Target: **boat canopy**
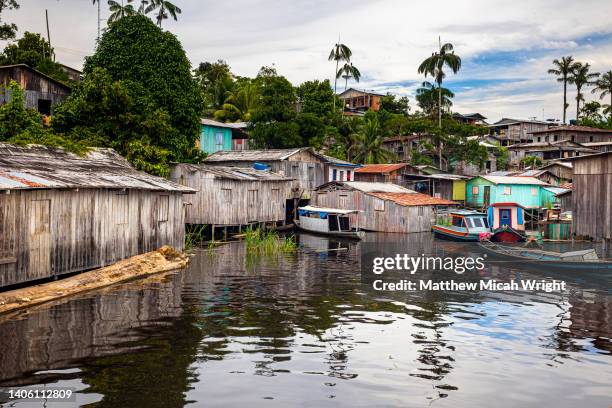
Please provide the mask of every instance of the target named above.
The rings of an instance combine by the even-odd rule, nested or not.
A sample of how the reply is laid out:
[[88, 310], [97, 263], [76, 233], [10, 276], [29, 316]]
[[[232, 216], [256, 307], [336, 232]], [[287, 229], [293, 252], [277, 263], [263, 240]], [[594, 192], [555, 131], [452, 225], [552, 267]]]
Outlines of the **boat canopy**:
[[357, 210], [350, 210], [340, 209], [328, 208], [313, 206], [305, 206], [303, 207], [299, 207], [298, 210], [300, 215], [307, 215], [310, 213], [319, 213], [321, 218], [326, 218], [328, 214], [339, 214], [343, 215], [355, 213], [360, 212]]

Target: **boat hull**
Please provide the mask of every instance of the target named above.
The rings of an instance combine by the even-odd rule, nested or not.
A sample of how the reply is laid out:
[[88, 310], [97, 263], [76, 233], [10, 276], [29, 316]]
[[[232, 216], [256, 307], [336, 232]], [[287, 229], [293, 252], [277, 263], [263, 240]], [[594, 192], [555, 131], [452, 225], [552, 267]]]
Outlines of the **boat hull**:
[[435, 225], [431, 228], [436, 237], [443, 239], [458, 241], [476, 242], [479, 241], [480, 233], [476, 233], [462, 232], [447, 228], [443, 226]]
[[297, 227], [301, 230], [311, 233], [322, 235], [344, 238], [362, 240], [365, 236], [365, 231], [323, 231], [307, 227], [303, 225], [298, 222], [296, 222]]
[[523, 242], [526, 240], [526, 236], [518, 232], [511, 228], [505, 229], [498, 229], [492, 233], [490, 240], [493, 242], [499, 242], [512, 243]]

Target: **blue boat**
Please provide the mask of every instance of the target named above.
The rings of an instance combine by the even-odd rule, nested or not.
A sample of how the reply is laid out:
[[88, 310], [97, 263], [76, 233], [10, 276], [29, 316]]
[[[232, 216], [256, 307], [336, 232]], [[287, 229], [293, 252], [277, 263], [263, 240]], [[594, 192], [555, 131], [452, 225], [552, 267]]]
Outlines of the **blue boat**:
[[476, 211], [462, 210], [458, 210], [449, 213], [450, 219], [450, 225], [437, 224], [432, 227], [432, 230], [436, 236], [442, 239], [446, 239], [458, 241], [471, 241], [476, 242], [481, 240], [481, 238], [490, 234], [490, 230], [486, 214]]

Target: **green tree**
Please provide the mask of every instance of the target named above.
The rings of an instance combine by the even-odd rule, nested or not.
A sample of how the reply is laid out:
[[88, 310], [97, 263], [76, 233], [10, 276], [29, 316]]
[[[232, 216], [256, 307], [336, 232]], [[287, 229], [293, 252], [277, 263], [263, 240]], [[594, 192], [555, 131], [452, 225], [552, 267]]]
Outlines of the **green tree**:
[[298, 101], [300, 105], [300, 111], [303, 113], [311, 113], [316, 115], [321, 118], [328, 118], [333, 112], [333, 108], [335, 96], [328, 79], [321, 81], [318, 80], [306, 81], [296, 88], [296, 93]]
[[528, 167], [533, 168], [537, 168], [541, 166], [542, 165], [542, 161], [539, 157], [535, 156], [525, 156], [521, 161], [521, 166], [524, 168]]
[[86, 59], [84, 70], [85, 75], [89, 75], [97, 68], [104, 68], [114, 81], [122, 81], [139, 84], [147, 96], [160, 111], [168, 115], [172, 132], [165, 132], [162, 146], [170, 151], [169, 158], [174, 161], [191, 160], [195, 152], [195, 141], [199, 133], [201, 113], [203, 109], [202, 98], [197, 83], [191, 75], [190, 64], [180, 43], [173, 34], [163, 31], [144, 15], [126, 16], [112, 24], [102, 37], [94, 55]]
[[16, 0], [0, 0], [0, 40], [9, 40], [15, 38], [17, 31], [17, 26], [13, 23], [3, 23], [1, 19], [2, 12], [6, 10], [17, 9], [20, 7]]
[[569, 76], [568, 81], [576, 86], [577, 95], [576, 96], [576, 120], [578, 121], [580, 118], [580, 101], [584, 101], [584, 96], [582, 93], [582, 88], [585, 86], [592, 85], [594, 80], [599, 76], [599, 73], [590, 73], [590, 64], [588, 63], [583, 64], [579, 62], [576, 62], [573, 67], [570, 77]]
[[111, 13], [108, 19], [108, 24], [110, 25], [114, 23], [127, 16], [132, 16], [136, 14], [136, 11], [130, 3], [134, 0], [126, 0], [126, 4], [121, 0], [121, 4], [117, 1], [113, 0], [108, 0], [109, 10]]
[[88, 146], [113, 148], [123, 155], [138, 169], [162, 176], [169, 175], [169, 161], [180, 159], [175, 152], [176, 140], [181, 138], [179, 131], [172, 126], [169, 114], [158, 106], [154, 98], [148, 93], [145, 85], [129, 80], [119, 81], [113, 80], [110, 74], [102, 68], [96, 68], [85, 77], [84, 81], [76, 86], [72, 94], [61, 104], [56, 107], [52, 123], [53, 131], [59, 134], [67, 134], [72, 141]]
[[347, 61], [337, 73], [337, 78], [341, 77], [345, 79], [345, 91], [346, 91], [349, 79], [354, 79], [357, 83], [360, 81], [361, 75], [360, 70], [351, 63]]
[[237, 85], [233, 91], [226, 91], [227, 96], [221, 109], [216, 111], [214, 115], [216, 119], [225, 122], [250, 121], [252, 114], [260, 106], [260, 99], [259, 90], [256, 84], [251, 81], [243, 81], [241, 84]]
[[390, 151], [383, 147], [384, 139], [377, 115], [366, 115], [361, 125], [356, 133], [352, 135], [352, 143], [349, 149], [349, 158], [358, 163], [370, 164], [381, 163], [388, 163], [396, 159], [395, 155]]
[[566, 113], [568, 105], [567, 102], [567, 84], [576, 64], [572, 56], [568, 56], [567, 57], [563, 57], [559, 60], [557, 59], [553, 60], [553, 64], [554, 68], [549, 69], [547, 73], [558, 76], [556, 77], [557, 82], [563, 83], [563, 124], [567, 123], [566, 120]]
[[7, 45], [0, 56], [0, 64], [4, 65], [25, 64], [55, 79], [64, 83], [69, 84], [69, 80], [68, 76], [62, 69], [60, 65], [52, 60], [53, 49], [45, 39], [40, 34], [28, 32], [25, 32], [23, 36], [15, 43]]
[[594, 84], [595, 86], [591, 93], [599, 93], [602, 100], [607, 96], [611, 97], [610, 98], [610, 104], [606, 105], [605, 110], [605, 114], [612, 117], [612, 112], [610, 112], [610, 108], [612, 105], [612, 70], [605, 72]]
[[427, 81], [421, 83], [421, 87], [416, 90], [416, 97], [417, 103], [424, 113], [433, 117], [439, 117], [441, 122], [441, 117], [438, 111], [438, 106], [441, 106], [443, 111], [449, 112], [452, 105], [452, 98], [454, 97], [454, 93], [446, 88], [438, 88], [433, 84]]
[[410, 109], [409, 102], [408, 98], [404, 96], [396, 99], [395, 95], [388, 93], [386, 95], [380, 98], [380, 111], [386, 111], [394, 114], [405, 115], [409, 113]]
[[584, 104], [581, 110], [582, 118], [586, 120], [593, 121], [597, 122], [602, 120], [602, 115], [601, 117], [600, 111], [602, 107], [598, 101], [591, 101]]
[[[338, 93], [337, 92], [337, 82], [339, 70], [339, 66], [340, 62], [350, 62], [352, 52], [349, 47], [342, 43], [338, 42], [333, 47], [329, 55], [328, 60], [331, 61], [335, 61], [336, 65], [334, 75], [334, 94]], [[333, 107], [335, 112], [335, 100], [334, 98]]]
[[165, 0], [151, 0], [149, 5], [144, 9], [145, 14], [152, 11], [156, 11], [157, 12], [156, 16], [157, 24], [161, 27], [163, 20], [167, 19], [171, 16], [177, 22], [177, 16], [183, 12], [180, 8], [169, 1]]
[[219, 60], [215, 62], [202, 62], [194, 71], [194, 77], [199, 86], [204, 106], [203, 114], [206, 116], [212, 116], [218, 110], [222, 109], [229, 93], [233, 91], [234, 81], [229, 65], [224, 60]]
[[298, 130], [301, 140], [300, 142], [302, 146], [306, 145], [320, 149], [324, 142], [324, 138], [327, 132], [327, 128], [322, 118], [313, 113], [301, 113], [296, 116], [295, 122], [298, 126]]

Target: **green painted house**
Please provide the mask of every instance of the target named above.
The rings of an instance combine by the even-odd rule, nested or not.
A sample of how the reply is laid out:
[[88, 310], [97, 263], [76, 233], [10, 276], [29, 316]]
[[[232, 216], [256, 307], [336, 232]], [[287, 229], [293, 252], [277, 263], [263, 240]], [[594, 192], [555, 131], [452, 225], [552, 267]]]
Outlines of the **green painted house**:
[[211, 154], [219, 151], [248, 150], [248, 136], [245, 132], [247, 124], [243, 122], [233, 123], [226, 123], [220, 122], [210, 119], [201, 119], [201, 131], [199, 141], [199, 148], [203, 153]]
[[551, 186], [533, 177], [507, 176], [478, 176], [469, 180], [466, 184], [466, 205], [472, 207], [487, 208], [490, 204], [508, 202], [516, 203], [526, 208], [545, 208], [557, 202], [556, 194], [559, 189]]

